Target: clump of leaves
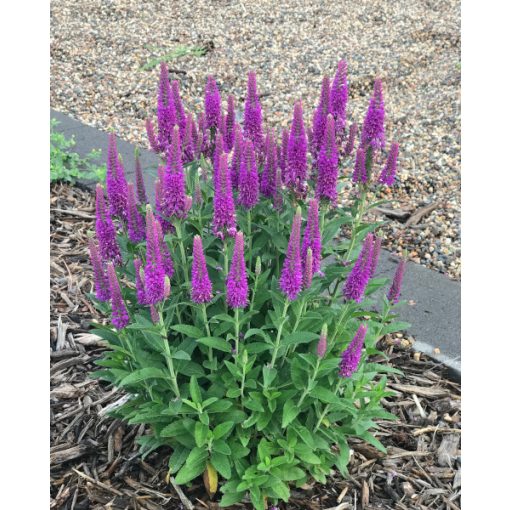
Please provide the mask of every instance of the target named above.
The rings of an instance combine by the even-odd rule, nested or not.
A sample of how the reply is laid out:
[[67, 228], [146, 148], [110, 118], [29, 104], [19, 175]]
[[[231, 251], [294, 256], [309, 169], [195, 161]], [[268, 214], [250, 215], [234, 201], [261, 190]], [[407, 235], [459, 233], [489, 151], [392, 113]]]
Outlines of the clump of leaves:
[[84, 157], [70, 150], [75, 144], [74, 137], [68, 138], [62, 133], [57, 131], [56, 126], [60, 123], [55, 119], [51, 119], [50, 124], [50, 182], [61, 181], [72, 183], [79, 179], [104, 182], [106, 173], [106, 166], [103, 164], [97, 164], [101, 157], [101, 150], [93, 150]]
[[[147, 63], [142, 66], [140, 69], [148, 71], [153, 69], [163, 62], [167, 62], [186, 56], [196, 56], [200, 57], [205, 55], [208, 51], [208, 48], [201, 46], [190, 46], [180, 45], [171, 51], [159, 57], [152, 58], [147, 61]], [[163, 50], [160, 48], [154, 48], [159, 51]]]

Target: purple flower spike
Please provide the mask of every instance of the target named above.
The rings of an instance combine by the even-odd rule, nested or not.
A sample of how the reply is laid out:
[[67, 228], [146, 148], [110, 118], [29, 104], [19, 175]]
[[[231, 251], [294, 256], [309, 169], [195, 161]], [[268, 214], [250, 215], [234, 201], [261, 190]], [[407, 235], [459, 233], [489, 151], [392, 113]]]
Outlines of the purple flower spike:
[[106, 261], [111, 261], [116, 265], [120, 264], [122, 260], [119, 246], [116, 239], [116, 230], [111, 218], [110, 213], [105, 204], [104, 193], [103, 187], [99, 184], [96, 185], [96, 221], [95, 225], [96, 229], [96, 234], [98, 241], [101, 258]]
[[276, 181], [277, 159], [276, 147], [275, 144], [273, 131], [272, 130], [268, 132], [266, 139], [266, 160], [261, 178], [260, 190], [263, 195], [269, 198], [275, 196], [276, 192]]
[[363, 324], [361, 324], [351, 342], [347, 348], [342, 354], [339, 366], [339, 376], [345, 378], [349, 378], [357, 369], [361, 358], [361, 354], [365, 338], [367, 331], [367, 327]]
[[319, 200], [329, 200], [332, 204], [336, 204], [337, 200], [338, 159], [338, 155], [335, 132], [335, 120], [330, 113], [327, 118], [326, 129], [323, 139], [323, 144], [318, 157], [318, 167], [316, 195]]
[[214, 198], [213, 203], [214, 207], [213, 222], [213, 231], [215, 235], [223, 239], [225, 234], [234, 237], [236, 230], [236, 218], [234, 201], [229, 173], [227, 163], [227, 155], [223, 154], [220, 158], [219, 163], [218, 178], [215, 184]]
[[322, 359], [325, 355], [327, 350], [327, 324], [324, 324], [322, 328], [319, 340], [317, 345], [317, 349], [316, 353], [318, 358]]
[[376, 235], [373, 247], [373, 251], [372, 262], [370, 270], [370, 278], [372, 278], [375, 274], [380, 254], [381, 247], [382, 243], [382, 238], [377, 236]]
[[234, 146], [235, 132], [235, 128], [236, 124], [235, 119], [235, 100], [233, 96], [229, 94], [228, 99], [228, 103], [226, 119], [226, 127], [225, 140], [226, 148], [227, 152], [230, 152]]
[[98, 300], [105, 302], [110, 299], [110, 291], [107, 273], [106, 273], [103, 262], [99, 253], [96, 245], [93, 240], [89, 240], [89, 247], [90, 259], [93, 270], [94, 276], [95, 295]]
[[256, 164], [256, 158], [253, 146], [253, 142], [250, 140], [246, 141], [240, 168], [239, 181], [239, 202], [244, 208], [249, 209], [253, 208], [258, 203], [259, 197], [259, 182]]
[[179, 88], [179, 83], [177, 80], [173, 80], [171, 85], [172, 89], [172, 96], [174, 104], [176, 117], [176, 122], [180, 129], [182, 139], [186, 130], [187, 120], [185, 112], [181, 98]]
[[151, 120], [147, 118], [145, 123], [147, 136], [148, 137], [150, 149], [154, 152], [158, 153], [162, 151], [163, 149], [160, 145], [158, 139], [154, 130], [154, 127]]
[[164, 300], [164, 289], [165, 271], [163, 266], [162, 257], [160, 249], [161, 245], [158, 229], [156, 223], [151, 207], [147, 205], [146, 226], [146, 235], [147, 243], [145, 273], [145, 295], [147, 304], [155, 304]]
[[162, 211], [164, 216], [168, 218], [175, 217], [181, 219], [187, 217], [185, 184], [180, 143], [179, 128], [175, 126], [173, 132], [171, 145], [164, 177], [164, 181], [162, 203]]
[[198, 208], [200, 208], [203, 202], [202, 192], [201, 189], [200, 184], [198, 181], [195, 185], [194, 191], [193, 202]]
[[288, 244], [287, 252], [280, 278], [280, 288], [291, 302], [296, 299], [302, 287], [303, 279], [300, 246], [301, 210], [299, 206], [293, 220], [292, 228]]
[[362, 301], [366, 287], [370, 278], [373, 254], [374, 235], [370, 232], [366, 237], [361, 251], [345, 283], [343, 290], [344, 297], [348, 300], [353, 300], [358, 303]]
[[[195, 138], [193, 132], [194, 123], [192, 114], [188, 114], [186, 121], [185, 132], [183, 140], [183, 163], [186, 164], [191, 162], [195, 160], [196, 156]], [[195, 137], [196, 135], [196, 126], [195, 128]]]
[[157, 116], [158, 122], [158, 142], [161, 152], [166, 151], [170, 141], [174, 125], [176, 124], [176, 114], [173, 96], [170, 85], [167, 65], [162, 61], [160, 68], [160, 76], [158, 98]]
[[235, 242], [230, 270], [226, 280], [226, 297], [227, 303], [230, 308], [245, 308], [248, 303], [248, 283], [246, 271], [246, 266], [244, 256], [244, 238], [243, 233], [240, 231], [236, 233]]
[[327, 117], [331, 110], [330, 91], [330, 81], [328, 76], [324, 76], [322, 83], [321, 94], [319, 103], [314, 113], [313, 122], [313, 132], [312, 155], [313, 159], [315, 160], [322, 145], [322, 142], [326, 126]]
[[119, 218], [126, 222], [127, 219], [127, 183], [122, 165], [118, 154], [115, 134], [111, 133], [109, 137], [107, 164], [106, 185], [111, 215]]
[[288, 150], [289, 132], [285, 127], [282, 131], [282, 137], [280, 153], [279, 162], [279, 166], [281, 170], [282, 180], [283, 184], [288, 185], [289, 181], [287, 173], [287, 156]]
[[336, 133], [340, 135], [343, 134], [346, 122], [346, 110], [348, 98], [347, 69], [347, 62], [341, 59], [338, 63], [337, 71], [335, 75], [331, 89], [331, 112], [335, 120]]
[[352, 152], [354, 148], [357, 133], [358, 127], [356, 123], [352, 123], [349, 128], [349, 132], [347, 141], [343, 151], [343, 155], [345, 156], [349, 156]]
[[321, 257], [321, 237], [319, 221], [319, 205], [317, 199], [311, 199], [309, 203], [307, 223], [303, 236], [302, 250], [301, 252], [303, 261], [305, 261], [308, 248], [312, 249], [313, 258], [312, 271], [312, 275], [320, 271]]
[[145, 292], [145, 282], [143, 268], [141, 259], [135, 258], [133, 262], [134, 264], [135, 274], [136, 292], [137, 300], [140, 305], [147, 305], [146, 299]]
[[399, 144], [394, 141], [391, 145], [386, 164], [379, 178], [379, 182], [388, 186], [392, 186], [394, 184], [397, 167], [397, 163], [399, 150]]
[[382, 82], [380, 79], [376, 79], [374, 83], [374, 89], [364, 121], [361, 137], [361, 145], [365, 150], [370, 146], [375, 150], [380, 149], [384, 149], [385, 143], [384, 120], [385, 112], [382, 86]]
[[162, 264], [165, 274], [169, 278], [173, 277], [174, 271], [173, 262], [169, 251], [168, 246], [165, 241], [164, 236], [162, 229], [161, 223], [155, 218], [154, 225], [157, 231], [157, 235], [159, 240], [159, 248], [161, 256], [161, 260]]
[[230, 168], [230, 173], [231, 181], [233, 189], [237, 189], [239, 185], [239, 177], [241, 162], [243, 154], [244, 148], [244, 141], [241, 129], [237, 127], [235, 133], [235, 137], [234, 141], [232, 158]]
[[309, 247], [306, 252], [306, 256], [305, 263], [303, 279], [303, 287], [308, 288], [311, 286], [313, 278], [313, 253], [311, 248]]
[[262, 111], [259, 99], [257, 93], [256, 72], [248, 72], [248, 79], [247, 94], [245, 102], [244, 119], [244, 137], [251, 140], [253, 142], [255, 151], [258, 153], [262, 152], [264, 143], [262, 131]]
[[303, 191], [308, 177], [307, 164], [307, 140], [303, 118], [303, 112], [301, 102], [296, 102], [294, 108], [293, 119], [287, 147], [287, 184], [299, 191]]
[[352, 178], [353, 182], [356, 183], [360, 182], [364, 184], [367, 183], [368, 180], [366, 168], [366, 154], [364, 149], [360, 147], [357, 151], [353, 175]]
[[107, 266], [108, 278], [110, 289], [112, 311], [111, 322], [118, 330], [121, 330], [127, 326], [129, 322], [129, 315], [122, 297], [120, 287], [113, 264], [110, 261]]
[[209, 302], [212, 298], [212, 284], [209, 277], [201, 239], [200, 235], [195, 235], [193, 243], [193, 258], [191, 272], [191, 298], [193, 302], [198, 304]]
[[135, 152], [135, 172], [136, 192], [139, 204], [146, 204], [148, 203], [142, 169], [139, 157], [138, 149]]
[[209, 129], [213, 128], [219, 130], [221, 115], [221, 97], [215, 80], [213, 76], [208, 76], [205, 92], [205, 129]]
[[276, 173], [276, 187], [273, 204], [274, 209], [278, 211], [281, 211], [283, 207], [283, 194], [282, 183], [281, 170], [278, 166]]
[[130, 182], [128, 185], [128, 215], [127, 219], [128, 231], [128, 237], [131, 242], [136, 244], [144, 239], [144, 233], [145, 227], [142, 215], [139, 212], [136, 204], [135, 197], [134, 185]]
[[150, 316], [153, 323], [156, 324], [160, 322], [160, 316], [159, 312], [155, 306], [151, 304], [150, 307]]
[[214, 156], [213, 161], [213, 181], [216, 186], [219, 170], [219, 164], [220, 158], [225, 152], [224, 140], [223, 136], [219, 130], [216, 135], [215, 144]]
[[395, 304], [399, 302], [400, 295], [405, 266], [405, 260], [401, 259], [397, 267], [392, 284], [387, 296], [390, 303]]

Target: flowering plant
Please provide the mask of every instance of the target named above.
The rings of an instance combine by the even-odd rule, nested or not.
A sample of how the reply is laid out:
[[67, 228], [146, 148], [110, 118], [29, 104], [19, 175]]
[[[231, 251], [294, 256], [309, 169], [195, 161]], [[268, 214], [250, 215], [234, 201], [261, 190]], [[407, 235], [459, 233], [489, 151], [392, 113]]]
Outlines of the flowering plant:
[[[237, 121], [233, 96], [228, 97], [227, 114], [223, 114], [220, 93], [212, 76], [207, 81], [204, 113], [195, 118], [184, 110], [177, 81], [170, 83], [164, 63], [161, 68], [156, 127], [149, 119], [146, 125], [151, 148], [162, 155], [153, 204], [149, 206], [141, 168], [137, 161], [135, 184], [127, 183], [112, 133], [108, 152], [106, 189], [96, 186], [96, 239], [90, 240], [90, 255], [95, 277], [95, 306], [111, 318], [109, 325], [97, 325], [95, 332], [107, 340], [111, 349], [99, 363], [98, 376], [125, 390], [130, 398], [112, 413], [128, 422], [149, 424], [151, 433], [139, 439], [144, 455], [165, 444], [172, 448], [168, 471], [180, 485], [202, 475], [209, 494], [216, 493], [221, 476], [222, 507], [241, 501], [248, 494], [256, 510], [289, 498], [289, 483], [299, 487], [311, 478], [323, 483], [334, 465], [346, 476], [350, 454], [348, 438], [356, 435], [384, 452], [384, 447], [372, 434], [376, 419], [393, 419], [379, 404], [386, 395], [384, 373], [395, 370], [385, 364], [369, 362], [369, 355], [382, 355], [375, 345], [382, 336], [406, 326], [394, 321], [404, 266], [402, 262], [378, 312], [373, 310], [373, 293], [390, 282], [375, 275], [382, 238], [373, 235], [379, 225], [364, 222], [365, 212], [375, 205], [368, 200], [376, 186], [393, 184], [399, 147], [394, 143], [379, 176], [374, 175], [384, 148], [384, 106], [381, 81], [377, 79], [363, 127], [352, 176], [355, 192], [352, 207], [338, 207], [338, 199], [349, 183], [343, 169], [349, 167], [357, 133], [356, 124], [346, 125], [347, 87], [346, 63], [341, 61], [332, 85], [325, 77], [311, 130], [305, 127], [301, 102], [295, 104], [291, 128], [282, 132], [281, 143], [273, 130], [264, 131], [255, 74], [249, 73], [242, 128]], [[342, 227], [350, 227], [350, 237], [339, 242], [334, 239]]]

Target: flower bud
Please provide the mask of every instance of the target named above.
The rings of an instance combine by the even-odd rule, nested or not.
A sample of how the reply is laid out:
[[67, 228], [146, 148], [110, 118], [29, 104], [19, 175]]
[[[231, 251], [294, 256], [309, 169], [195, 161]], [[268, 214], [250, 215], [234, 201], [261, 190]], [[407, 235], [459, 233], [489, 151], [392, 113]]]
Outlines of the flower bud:
[[246, 349], [244, 349], [243, 352], [242, 357], [242, 361], [243, 365], [247, 365], [248, 361], [248, 353]]
[[261, 274], [261, 259], [259, 255], [256, 260], [255, 269], [255, 275], [258, 276]]
[[322, 359], [324, 356], [326, 352], [327, 348], [327, 324], [324, 324], [322, 328], [319, 340], [317, 346], [317, 356]]
[[166, 299], [170, 296], [171, 290], [170, 280], [168, 276], [168, 275], [165, 276], [164, 285], [164, 298]]

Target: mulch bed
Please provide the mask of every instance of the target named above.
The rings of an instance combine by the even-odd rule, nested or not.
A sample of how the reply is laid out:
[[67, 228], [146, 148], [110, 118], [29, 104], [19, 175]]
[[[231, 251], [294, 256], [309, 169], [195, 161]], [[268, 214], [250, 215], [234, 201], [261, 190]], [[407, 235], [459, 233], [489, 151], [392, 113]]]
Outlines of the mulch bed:
[[[141, 460], [135, 439], [147, 432], [144, 425], [130, 426], [107, 415], [108, 407], [123, 397], [122, 391], [88, 377], [105, 348], [102, 340], [88, 332], [91, 319], [103, 320], [87, 301], [86, 293], [90, 291], [92, 274], [88, 259], [87, 234], [94, 229], [94, 198], [90, 192], [81, 187], [58, 184], [51, 188], [51, 320], [50, 324], [51, 482], [51, 508], [75, 510], [96, 509], [183, 509], [192, 504], [194, 508], [218, 509], [217, 502], [210, 500], [200, 480], [177, 490], [166, 478], [170, 449], [161, 449]], [[390, 358], [390, 363], [404, 372], [405, 377], [389, 376], [389, 387], [396, 395], [383, 401], [385, 408], [399, 418], [395, 422], [381, 421], [378, 436], [389, 452], [384, 456], [365, 442], [351, 441], [350, 480], [343, 479], [333, 472], [326, 485], [312, 484], [292, 491], [290, 502], [279, 506], [283, 509], [341, 510], [358, 509], [460, 509], [461, 473], [460, 439], [461, 435], [460, 385], [446, 378], [445, 368], [422, 354], [410, 351], [411, 341], [400, 334], [384, 338], [382, 347]], [[236, 508], [250, 508], [249, 504], [237, 504]]]

